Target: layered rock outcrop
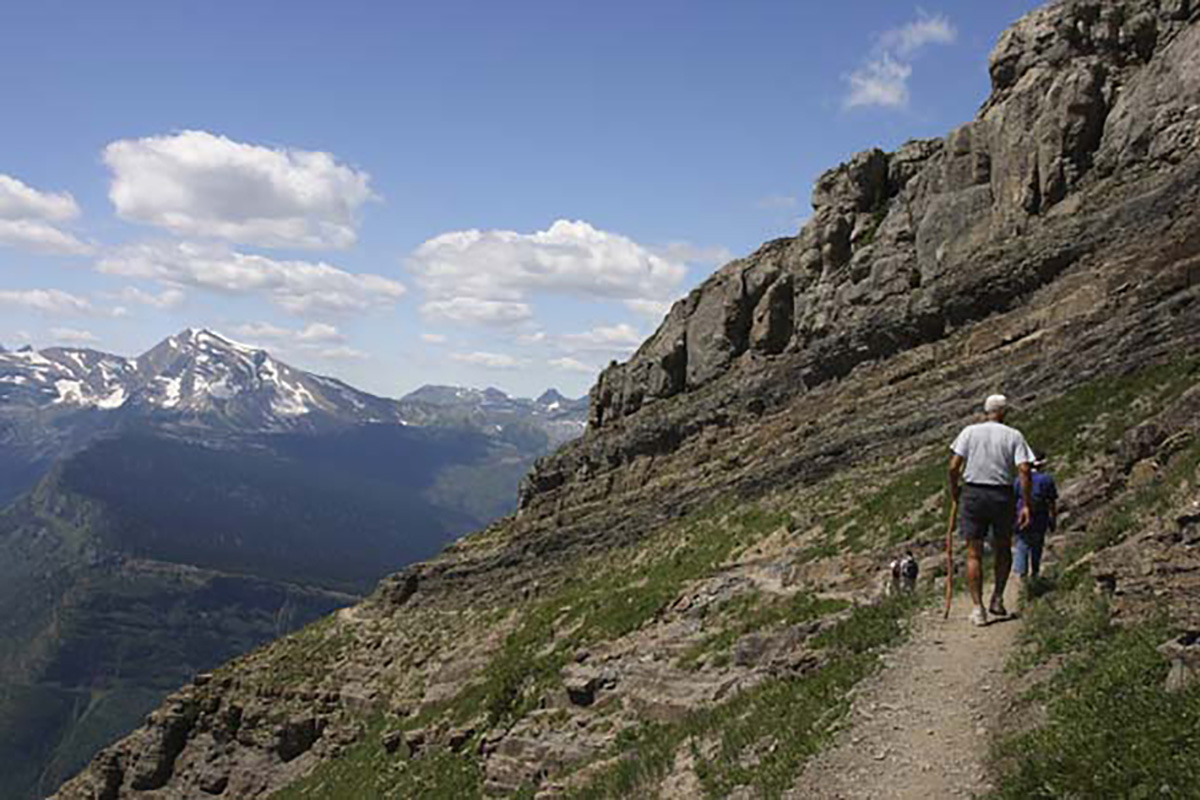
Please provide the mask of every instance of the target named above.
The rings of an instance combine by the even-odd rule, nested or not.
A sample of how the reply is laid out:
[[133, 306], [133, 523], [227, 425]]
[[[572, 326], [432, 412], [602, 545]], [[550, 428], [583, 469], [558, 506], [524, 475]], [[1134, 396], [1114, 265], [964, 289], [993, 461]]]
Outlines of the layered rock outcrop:
[[757, 356], [803, 353], [800, 378], [807, 387], [847, 373], [854, 365], [940, 338], [957, 327], [1011, 306], [1079, 259], [1127, 234], [1126, 219], [1112, 220], [1119, 228], [1080, 223], [1080, 214], [1096, 217], [1109, 204], [1100, 186], [1182, 161], [1196, 150], [1200, 45], [1194, 3], [1138, 2], [1058, 2], [1032, 14], [1004, 34], [990, 58], [992, 93], [975, 119], [940, 140], [912, 141], [893, 153], [871, 150], [820, 176], [812, 193], [813, 215], [796, 237], [771, 242], [749, 257], [731, 262], [673, 307], [662, 325], [629, 362], [605, 369], [592, 393], [591, 427], [598, 432], [654, 403], [705, 386]]

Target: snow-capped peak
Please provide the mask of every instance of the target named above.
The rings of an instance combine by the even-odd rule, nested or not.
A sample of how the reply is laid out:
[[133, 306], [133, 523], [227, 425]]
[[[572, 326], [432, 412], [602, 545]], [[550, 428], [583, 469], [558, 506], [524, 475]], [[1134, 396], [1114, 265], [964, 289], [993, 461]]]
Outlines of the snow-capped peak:
[[312, 375], [281, 362], [265, 350], [241, 343], [207, 328], [189, 328], [167, 338], [134, 360], [83, 349], [57, 348], [0, 353], [0, 406], [13, 403], [65, 410], [87, 408], [109, 411], [121, 408], [137, 413], [185, 416], [196, 423], [228, 425], [241, 430], [290, 430], [319, 418], [323, 424], [340, 422], [399, 421], [398, 403], [358, 391], [339, 381]]

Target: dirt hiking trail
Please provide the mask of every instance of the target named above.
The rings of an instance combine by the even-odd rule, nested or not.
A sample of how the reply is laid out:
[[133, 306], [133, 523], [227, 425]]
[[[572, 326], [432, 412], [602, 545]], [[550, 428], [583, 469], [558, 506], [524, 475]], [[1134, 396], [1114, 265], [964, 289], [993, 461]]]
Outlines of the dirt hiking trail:
[[[884, 658], [884, 669], [855, 690], [850, 711], [830, 747], [807, 764], [795, 787], [785, 796], [794, 800], [809, 798], [920, 798], [924, 800], [973, 797], [991, 790], [985, 768], [991, 732], [1000, 716], [1008, 710], [1013, 696], [1004, 676], [1004, 665], [1014, 646], [1021, 621], [1003, 617], [980, 629], [966, 621], [971, 605], [965, 592], [957, 593], [949, 619], [943, 621], [943, 605], [919, 612], [910, 640]], [[1005, 603], [1010, 610], [1016, 605], [1015, 581], [1010, 580]], [[990, 579], [985, 587], [985, 599], [990, 591]]]

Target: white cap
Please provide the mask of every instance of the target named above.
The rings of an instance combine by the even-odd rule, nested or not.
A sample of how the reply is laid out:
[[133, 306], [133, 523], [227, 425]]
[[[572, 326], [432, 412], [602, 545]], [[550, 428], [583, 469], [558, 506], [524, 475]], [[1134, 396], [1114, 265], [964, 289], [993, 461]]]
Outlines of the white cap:
[[1007, 405], [1007, 400], [1004, 395], [994, 394], [987, 397], [984, 406], [985, 413], [989, 413], [1006, 410]]

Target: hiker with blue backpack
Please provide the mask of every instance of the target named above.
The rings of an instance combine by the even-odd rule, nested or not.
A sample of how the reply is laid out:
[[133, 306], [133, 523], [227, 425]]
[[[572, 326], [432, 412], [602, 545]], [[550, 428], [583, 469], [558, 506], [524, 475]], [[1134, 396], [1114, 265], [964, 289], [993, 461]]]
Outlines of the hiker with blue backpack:
[[[1033, 462], [1031, 475], [1032, 485], [1031, 489], [1032, 501], [1026, 525], [1017, 525], [1014, 567], [1020, 589], [1018, 597], [1026, 597], [1039, 575], [1046, 534], [1057, 529], [1057, 508], [1058, 492], [1053, 476], [1046, 470], [1047, 462], [1045, 453], [1039, 453]], [[1026, 502], [1018, 487], [1013, 487], [1018, 496], [1018, 519]]]

